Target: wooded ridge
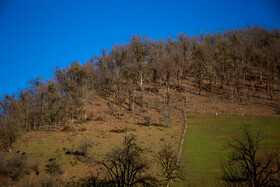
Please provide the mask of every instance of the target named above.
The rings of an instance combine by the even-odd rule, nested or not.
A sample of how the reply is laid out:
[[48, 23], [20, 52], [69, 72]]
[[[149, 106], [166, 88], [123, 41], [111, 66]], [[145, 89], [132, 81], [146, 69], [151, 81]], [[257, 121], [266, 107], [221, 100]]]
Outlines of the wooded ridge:
[[[44, 80], [39, 76], [29, 81], [29, 87], [11, 95], [4, 95], [0, 101], [0, 140], [2, 149], [9, 150], [19, 133], [25, 131], [48, 129], [55, 129], [59, 126], [81, 122], [85, 122], [91, 119], [92, 115], [87, 109], [95, 95], [111, 98], [113, 102], [114, 110], [121, 110], [123, 105], [127, 104], [127, 110], [134, 111], [136, 106], [140, 108], [145, 104], [145, 92], [161, 94], [167, 106], [170, 101], [170, 89], [176, 91], [182, 97], [178, 100], [186, 103], [187, 92], [208, 97], [209, 101], [215, 95], [228, 100], [233, 100], [245, 104], [257, 101], [273, 105], [279, 114], [280, 86], [280, 30], [276, 27], [271, 29], [254, 25], [243, 28], [222, 31], [213, 33], [207, 33], [194, 36], [188, 36], [183, 33], [178, 33], [174, 39], [169, 38], [156, 40], [140, 35], [132, 35], [128, 42], [123, 44], [115, 44], [109, 52], [102, 48], [101, 54], [92, 56], [84, 65], [74, 61], [67, 67], [62, 68], [57, 67], [51, 80]], [[193, 89], [188, 89], [187, 85], [191, 85]]]

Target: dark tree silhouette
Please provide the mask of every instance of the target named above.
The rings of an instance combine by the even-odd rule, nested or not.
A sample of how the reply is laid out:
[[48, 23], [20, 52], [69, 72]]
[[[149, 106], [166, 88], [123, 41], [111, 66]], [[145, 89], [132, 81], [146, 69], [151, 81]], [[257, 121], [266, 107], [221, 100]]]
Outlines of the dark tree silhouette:
[[147, 173], [149, 166], [148, 162], [144, 156], [142, 148], [137, 145], [135, 141], [135, 136], [129, 135], [124, 137], [124, 141], [122, 146], [115, 149], [106, 155], [106, 159], [98, 162], [100, 164], [104, 167], [106, 171], [107, 179], [112, 186], [123, 187], [127, 187], [140, 185], [145, 186], [154, 186], [155, 179], [148, 174]]
[[250, 132], [248, 128], [244, 128], [243, 137], [241, 138], [234, 138], [232, 142], [228, 143], [228, 147], [231, 151], [226, 160], [222, 161], [222, 168], [223, 174], [222, 179], [227, 185], [232, 186], [252, 186], [256, 187], [267, 186], [280, 186], [280, 162], [278, 153], [273, 153], [263, 156], [260, 155], [260, 142], [263, 140], [259, 132], [251, 131]]

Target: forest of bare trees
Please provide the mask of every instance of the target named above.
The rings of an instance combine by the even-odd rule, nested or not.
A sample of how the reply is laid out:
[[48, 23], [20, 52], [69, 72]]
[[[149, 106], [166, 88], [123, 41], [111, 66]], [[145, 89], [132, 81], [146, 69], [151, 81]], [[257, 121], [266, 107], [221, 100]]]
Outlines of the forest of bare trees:
[[[176, 37], [172, 39], [168, 37], [166, 40], [156, 40], [140, 35], [132, 35], [128, 42], [123, 44], [115, 44], [110, 51], [102, 49], [100, 54], [92, 56], [84, 65], [74, 61], [67, 67], [61, 68], [57, 67], [51, 80], [44, 80], [39, 76], [28, 82], [28, 87], [10, 95], [5, 95], [0, 98], [0, 143], [1, 149], [8, 151], [20, 132], [38, 130], [54, 130], [58, 127], [79, 122], [85, 122], [93, 117], [87, 108], [96, 94], [112, 98], [116, 110], [120, 110], [124, 102], [128, 103], [128, 110], [133, 112], [136, 106], [142, 107], [144, 103], [144, 96], [147, 91], [157, 93], [159, 89], [163, 90], [162, 94], [168, 104], [170, 96], [168, 92], [172, 89], [179, 93], [190, 92], [210, 98], [214, 95], [230, 100], [235, 100], [241, 103], [266, 101], [271, 104], [279, 103], [280, 97], [280, 29], [275, 27], [271, 29], [257, 26], [249, 26], [245, 28], [235, 29], [212, 33], [207, 33], [194, 36], [188, 36], [183, 33], [178, 33]], [[189, 90], [185, 88], [192, 83], [195, 89]]]

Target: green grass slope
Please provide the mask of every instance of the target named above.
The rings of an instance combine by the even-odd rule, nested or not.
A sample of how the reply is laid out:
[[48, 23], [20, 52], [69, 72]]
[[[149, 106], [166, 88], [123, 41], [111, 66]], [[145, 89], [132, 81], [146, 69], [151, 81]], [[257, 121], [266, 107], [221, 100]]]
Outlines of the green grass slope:
[[185, 180], [174, 186], [219, 186], [219, 177], [221, 176], [220, 163], [220, 159], [226, 155], [227, 151], [224, 147], [233, 136], [241, 136], [242, 132], [242, 128], [244, 125], [248, 125], [252, 128], [261, 131], [264, 136], [261, 146], [264, 152], [268, 152], [280, 146], [280, 119], [264, 117], [246, 117], [222, 115], [219, 116], [196, 114], [188, 117], [188, 127], [184, 143], [184, 147], [183, 151], [182, 160], [184, 167]]

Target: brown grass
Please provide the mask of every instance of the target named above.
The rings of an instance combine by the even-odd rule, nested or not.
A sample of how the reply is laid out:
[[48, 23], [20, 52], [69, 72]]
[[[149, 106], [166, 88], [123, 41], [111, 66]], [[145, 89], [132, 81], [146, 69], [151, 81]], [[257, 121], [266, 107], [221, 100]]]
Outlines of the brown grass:
[[[89, 112], [93, 114], [93, 120], [83, 124], [75, 124], [66, 128], [62, 127], [54, 131], [34, 131], [25, 133], [21, 137], [15, 144], [12, 152], [20, 151], [20, 153], [25, 152], [31, 162], [37, 160], [41, 160], [40, 171], [40, 176], [45, 174], [45, 166], [50, 158], [56, 158], [64, 171], [61, 177], [66, 181], [75, 176], [77, 178], [88, 176], [90, 171], [96, 171], [97, 166], [92, 162], [89, 163], [78, 161], [75, 155], [66, 155], [65, 151], [76, 151], [79, 142], [87, 138], [93, 142], [93, 146], [89, 153], [88, 157], [94, 158], [94, 160], [99, 160], [113, 148], [120, 145], [125, 134], [132, 134], [136, 135], [138, 144], [144, 148], [148, 158], [151, 160], [152, 166], [151, 172], [158, 176], [157, 166], [153, 164], [154, 155], [166, 141], [170, 143], [178, 150], [184, 122], [181, 110], [184, 106], [187, 113], [187, 118], [193, 118], [198, 113], [203, 114], [208, 117], [222, 114], [226, 114], [264, 116], [271, 116], [278, 117], [274, 106], [260, 104], [251, 102], [245, 105], [241, 102], [226, 100], [215, 95], [209, 100], [202, 91], [202, 96], [197, 95], [195, 91], [178, 93], [172, 89], [169, 90], [171, 97], [169, 106], [164, 105], [163, 90], [159, 88], [159, 93], [155, 93], [147, 91], [144, 95], [145, 104], [143, 108], [136, 108], [134, 112], [129, 112], [127, 101], [123, 105], [120, 112], [117, 107], [112, 111], [113, 106], [111, 98], [106, 98], [96, 95], [88, 108]], [[162, 115], [166, 111], [170, 112], [170, 123], [167, 128], [162, 125], [160, 119]], [[151, 125], [141, 125], [146, 123], [144, 117], [147, 114], [152, 117]], [[184, 90], [194, 90], [194, 87], [186, 84], [182, 86]], [[29, 179], [37, 178], [35, 174], [31, 172]], [[118, 119], [120, 113], [121, 118]]]

